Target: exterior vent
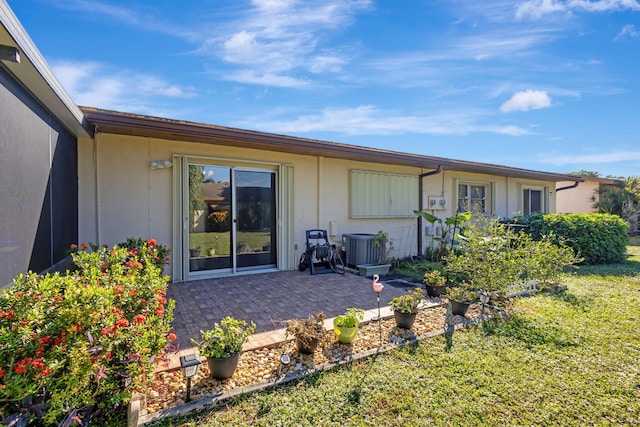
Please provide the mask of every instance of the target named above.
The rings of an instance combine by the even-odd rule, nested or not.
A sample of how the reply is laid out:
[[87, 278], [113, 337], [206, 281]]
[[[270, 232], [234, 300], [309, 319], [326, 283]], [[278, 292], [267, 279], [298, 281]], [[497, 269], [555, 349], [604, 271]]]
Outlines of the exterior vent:
[[346, 258], [345, 262], [348, 267], [354, 268], [358, 265], [377, 264], [377, 249], [374, 245], [374, 234], [354, 233], [356, 234], [343, 234], [342, 239], [343, 247], [346, 254]]

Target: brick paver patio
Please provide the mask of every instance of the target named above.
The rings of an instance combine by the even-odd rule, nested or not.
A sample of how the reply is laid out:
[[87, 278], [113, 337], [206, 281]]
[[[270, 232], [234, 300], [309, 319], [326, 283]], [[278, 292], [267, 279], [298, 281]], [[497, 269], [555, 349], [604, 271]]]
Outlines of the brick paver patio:
[[[328, 319], [341, 314], [349, 307], [356, 307], [377, 312], [376, 296], [371, 287], [371, 279], [348, 273], [341, 275], [333, 273], [327, 274], [311, 275], [308, 269], [304, 272], [294, 270], [288, 271], [232, 276], [185, 282], [175, 282], [169, 286], [168, 297], [177, 301], [173, 324], [181, 350], [192, 347], [191, 338], [199, 339], [200, 330], [210, 329], [213, 324], [226, 316], [231, 316], [256, 323], [256, 334], [252, 340], [255, 346], [266, 345], [269, 341], [277, 342], [287, 319], [304, 318], [323, 310]], [[381, 306], [386, 306], [393, 297], [404, 294], [411, 284], [389, 281], [380, 296]]]

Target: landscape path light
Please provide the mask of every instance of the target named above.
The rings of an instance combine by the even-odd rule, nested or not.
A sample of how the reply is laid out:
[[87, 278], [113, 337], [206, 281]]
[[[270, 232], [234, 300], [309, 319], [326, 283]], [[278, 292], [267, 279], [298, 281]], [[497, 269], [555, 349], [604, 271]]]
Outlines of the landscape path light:
[[187, 386], [185, 402], [189, 402], [191, 399], [191, 379], [197, 374], [198, 366], [202, 363], [197, 355], [192, 353], [180, 357], [180, 362], [184, 377], [187, 379]]

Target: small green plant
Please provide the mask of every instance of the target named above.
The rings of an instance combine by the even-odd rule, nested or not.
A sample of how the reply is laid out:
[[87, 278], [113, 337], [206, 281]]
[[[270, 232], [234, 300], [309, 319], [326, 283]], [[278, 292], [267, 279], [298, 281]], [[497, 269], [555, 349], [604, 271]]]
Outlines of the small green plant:
[[336, 317], [334, 324], [336, 326], [349, 328], [358, 326], [360, 321], [364, 318], [364, 310], [356, 308], [348, 308], [345, 314]]
[[[447, 252], [447, 246], [453, 247], [463, 230], [463, 224], [471, 219], [471, 212], [457, 213], [455, 216], [447, 217], [444, 221], [436, 216], [427, 212], [418, 210], [413, 210], [414, 214], [421, 217], [433, 225], [439, 224], [442, 230], [439, 236], [433, 238], [435, 241], [439, 242], [437, 261], [441, 261]], [[460, 234], [456, 233], [457, 230]]]
[[468, 287], [466, 283], [461, 284], [463, 285], [449, 288], [447, 291], [447, 296], [452, 300], [464, 303], [468, 303], [473, 302], [478, 300], [478, 293], [474, 290]]
[[446, 278], [442, 276], [440, 270], [434, 270], [424, 274], [423, 283], [435, 287], [444, 286], [446, 282]]
[[252, 321], [249, 325], [246, 321], [236, 319], [232, 317], [225, 317], [220, 322], [215, 324], [210, 330], [205, 331], [201, 331], [201, 340], [197, 341], [192, 338], [192, 342], [197, 345], [200, 355], [210, 358], [224, 358], [241, 351], [243, 345], [255, 331], [256, 325]]
[[377, 249], [377, 262], [379, 265], [386, 264], [389, 260], [393, 251], [393, 241], [389, 237], [388, 233], [382, 230], [379, 230], [374, 237], [373, 244]]
[[306, 319], [291, 319], [287, 321], [286, 335], [294, 337], [306, 345], [309, 345], [312, 341], [316, 339], [320, 342], [324, 341], [325, 337], [325, 333], [324, 322], [326, 318], [325, 314], [322, 312], [318, 312], [315, 316], [311, 315]]
[[418, 312], [418, 308], [423, 298], [422, 290], [419, 288], [413, 288], [415, 289], [403, 295], [394, 298], [388, 303], [394, 311], [398, 311], [402, 313], [413, 314]]

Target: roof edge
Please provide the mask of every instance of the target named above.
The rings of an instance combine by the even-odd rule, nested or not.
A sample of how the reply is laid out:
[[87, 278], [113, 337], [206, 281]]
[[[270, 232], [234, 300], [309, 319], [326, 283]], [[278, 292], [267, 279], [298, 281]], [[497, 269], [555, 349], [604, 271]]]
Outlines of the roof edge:
[[[2, 63], [6, 68], [48, 109], [71, 131], [78, 136], [90, 136], [90, 130], [86, 127], [86, 123], [82, 112], [62, 86], [18, 19], [5, 0], [0, 0], [0, 22], [21, 52], [21, 63]], [[33, 82], [29, 81], [22, 75], [26, 72], [37, 73], [41, 80], [41, 87], [33, 87]], [[51, 99], [53, 95], [57, 99], [57, 103]], [[63, 107], [64, 111], [60, 112]]]
[[407, 153], [299, 137], [186, 121], [80, 106], [87, 120], [98, 132], [193, 142], [197, 142], [233, 146], [243, 142], [242, 146], [273, 151], [285, 151], [294, 153], [418, 167], [429, 169], [441, 166], [443, 169], [558, 182], [562, 181], [583, 182], [583, 178], [570, 175], [505, 166]]

